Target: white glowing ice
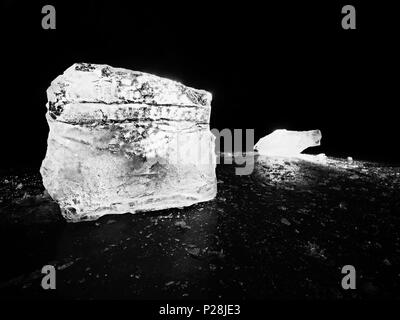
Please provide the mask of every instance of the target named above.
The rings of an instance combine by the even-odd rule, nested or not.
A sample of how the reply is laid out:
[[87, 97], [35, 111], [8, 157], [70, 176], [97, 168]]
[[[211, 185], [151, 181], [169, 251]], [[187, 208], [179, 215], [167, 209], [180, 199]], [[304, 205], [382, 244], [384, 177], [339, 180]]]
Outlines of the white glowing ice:
[[298, 131], [292, 131], [284, 129], [279, 129], [264, 137], [259, 140], [253, 148], [258, 151], [258, 153], [262, 155], [273, 156], [295, 156], [300, 154], [304, 150], [310, 147], [319, 146], [322, 136], [320, 130]]
[[50, 129], [46, 156], [42, 163], [41, 172], [44, 185], [51, 197], [59, 203], [63, 216], [69, 221], [92, 220], [103, 215], [187, 206], [214, 198], [216, 193], [214, 137], [209, 128], [212, 95], [205, 91], [191, 88], [174, 81], [149, 74], [103, 65], [75, 64], [52, 82], [47, 91], [48, 101], [46, 118]]

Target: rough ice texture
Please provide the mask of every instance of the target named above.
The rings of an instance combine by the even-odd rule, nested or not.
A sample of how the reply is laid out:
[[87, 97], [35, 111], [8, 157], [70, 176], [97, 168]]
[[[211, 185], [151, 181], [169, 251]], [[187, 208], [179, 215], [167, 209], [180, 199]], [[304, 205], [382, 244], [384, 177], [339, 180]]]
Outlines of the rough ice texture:
[[279, 129], [266, 136], [262, 138], [258, 141], [254, 147], [254, 149], [258, 151], [258, 153], [262, 155], [273, 156], [295, 156], [300, 154], [304, 150], [310, 147], [319, 146], [321, 142], [322, 135], [320, 130], [298, 131], [292, 131], [284, 129]]
[[47, 91], [48, 102], [46, 118], [50, 129], [46, 156], [40, 169], [44, 185], [52, 198], [58, 202], [64, 217], [69, 221], [92, 220], [104, 215], [187, 206], [215, 198], [216, 192], [214, 137], [209, 129], [212, 96], [208, 92], [187, 87], [177, 82], [145, 73], [102, 65], [80, 63], [72, 66], [53, 81]]

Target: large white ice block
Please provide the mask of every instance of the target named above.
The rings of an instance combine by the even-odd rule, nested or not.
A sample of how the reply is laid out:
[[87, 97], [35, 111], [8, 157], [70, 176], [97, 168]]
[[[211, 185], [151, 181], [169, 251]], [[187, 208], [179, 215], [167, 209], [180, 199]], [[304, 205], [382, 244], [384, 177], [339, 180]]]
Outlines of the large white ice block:
[[214, 137], [209, 128], [212, 96], [209, 92], [188, 87], [174, 81], [145, 73], [102, 65], [80, 63], [72, 66], [54, 80], [47, 91], [48, 101], [46, 118], [50, 129], [46, 155], [40, 169], [45, 187], [53, 199], [59, 203], [64, 217], [70, 221], [91, 220], [107, 214], [154, 210], [190, 205], [215, 198], [217, 188], [215, 170]]

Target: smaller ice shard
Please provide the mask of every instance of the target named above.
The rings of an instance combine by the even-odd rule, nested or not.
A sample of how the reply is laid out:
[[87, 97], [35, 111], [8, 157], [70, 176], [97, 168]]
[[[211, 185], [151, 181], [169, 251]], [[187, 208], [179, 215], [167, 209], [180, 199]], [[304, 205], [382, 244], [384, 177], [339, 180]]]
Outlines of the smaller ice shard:
[[321, 141], [322, 135], [320, 130], [298, 131], [292, 131], [284, 129], [279, 129], [266, 136], [262, 138], [258, 141], [254, 147], [255, 151], [256, 149], [260, 155], [275, 156], [295, 156], [300, 154], [304, 150], [310, 147], [319, 146]]

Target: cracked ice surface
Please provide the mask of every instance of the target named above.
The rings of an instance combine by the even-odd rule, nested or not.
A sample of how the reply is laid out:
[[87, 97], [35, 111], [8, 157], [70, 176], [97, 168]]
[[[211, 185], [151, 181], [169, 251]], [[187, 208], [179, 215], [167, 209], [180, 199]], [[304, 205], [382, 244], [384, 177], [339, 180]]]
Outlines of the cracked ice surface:
[[187, 87], [177, 82], [145, 73], [107, 66], [81, 63], [73, 65], [53, 81], [47, 91], [48, 98], [46, 119], [50, 128], [46, 155], [41, 168], [43, 183], [52, 198], [58, 202], [64, 217], [69, 221], [92, 220], [103, 215], [187, 206], [215, 198], [216, 192], [214, 137], [209, 129], [212, 96], [208, 92]]
[[262, 155], [273, 156], [295, 156], [299, 155], [302, 151], [310, 147], [319, 146], [321, 141], [322, 135], [320, 130], [298, 131], [292, 131], [284, 129], [279, 129], [266, 136], [262, 138], [258, 141], [254, 147], [254, 149], [258, 151], [258, 153]]

